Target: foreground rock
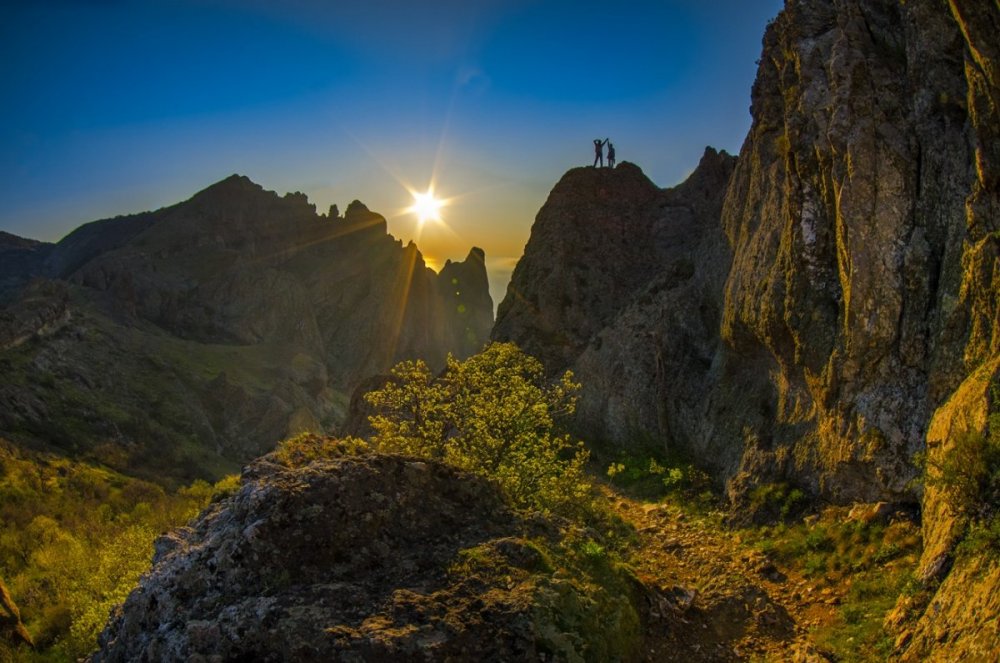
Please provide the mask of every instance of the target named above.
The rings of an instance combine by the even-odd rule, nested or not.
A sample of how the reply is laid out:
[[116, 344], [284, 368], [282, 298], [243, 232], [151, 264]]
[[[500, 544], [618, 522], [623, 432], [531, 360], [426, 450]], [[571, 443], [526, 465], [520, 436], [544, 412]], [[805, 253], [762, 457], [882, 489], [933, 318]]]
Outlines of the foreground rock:
[[318, 461], [296, 470], [281, 465], [271, 455], [247, 468], [237, 494], [211, 506], [193, 526], [159, 539], [153, 567], [102, 634], [94, 661], [257, 660], [375, 661], [444, 660], [613, 660], [627, 657], [637, 638], [637, 617], [627, 596], [610, 596], [595, 587], [555, 573], [543, 548], [525, 538], [528, 534], [543, 542], [552, 534], [545, 525], [531, 526], [509, 511], [489, 483], [439, 464], [394, 456], [364, 456]]

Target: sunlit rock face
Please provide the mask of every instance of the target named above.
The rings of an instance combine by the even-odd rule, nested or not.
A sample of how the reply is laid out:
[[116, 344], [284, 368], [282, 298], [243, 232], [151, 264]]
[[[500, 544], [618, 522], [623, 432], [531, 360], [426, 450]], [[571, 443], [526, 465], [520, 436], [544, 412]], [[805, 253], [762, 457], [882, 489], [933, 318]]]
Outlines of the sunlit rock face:
[[976, 35], [991, 34], [992, 10], [957, 4], [792, 1], [767, 29], [751, 106], [752, 126], [730, 179], [724, 158], [708, 153], [688, 183], [662, 192], [633, 169], [572, 169], [556, 187], [540, 213], [499, 314], [493, 337], [514, 340], [544, 359], [552, 371], [573, 368], [584, 387], [580, 407], [581, 430], [623, 445], [651, 441], [688, 450], [728, 481], [737, 501], [758, 483], [786, 480], [828, 500], [916, 501], [912, 455], [922, 448], [929, 418], [971, 370], [997, 351], [997, 132], [989, 45], [975, 46]]
[[768, 29], [752, 99], [753, 123], [731, 182], [722, 219], [735, 255], [726, 286], [722, 332], [727, 348], [727, 364], [756, 388], [769, 415], [745, 423], [743, 468], [736, 485], [783, 476], [835, 500], [914, 499], [908, 484], [915, 474], [910, 458], [923, 447], [928, 420], [969, 372], [997, 351], [997, 200], [997, 121], [995, 106], [984, 102], [996, 73], [974, 41], [978, 29], [989, 35], [997, 17], [976, 4], [976, 24], [957, 17], [963, 3], [908, 3], [791, 1]]
[[[0, 314], [0, 348], [7, 347], [8, 380], [0, 388], [0, 430], [16, 431], [62, 446], [86, 450], [109, 440], [134, 456], [145, 446], [169, 468], [195, 461], [171, 457], [179, 448], [199, 449], [240, 461], [270, 449], [279, 438], [305, 430], [333, 432], [345, 412], [348, 394], [361, 381], [405, 358], [422, 358], [439, 368], [449, 352], [465, 358], [487, 341], [493, 317], [482, 250], [474, 249], [465, 261], [448, 264], [441, 276], [426, 267], [418, 248], [388, 236], [385, 219], [355, 200], [341, 216], [319, 216], [304, 194], [277, 195], [236, 174], [169, 208], [82, 225], [55, 246], [11, 246], [40, 274], [59, 287], [37, 282], [20, 288], [16, 300]], [[145, 459], [124, 460], [109, 453], [107, 461], [147, 464]]]

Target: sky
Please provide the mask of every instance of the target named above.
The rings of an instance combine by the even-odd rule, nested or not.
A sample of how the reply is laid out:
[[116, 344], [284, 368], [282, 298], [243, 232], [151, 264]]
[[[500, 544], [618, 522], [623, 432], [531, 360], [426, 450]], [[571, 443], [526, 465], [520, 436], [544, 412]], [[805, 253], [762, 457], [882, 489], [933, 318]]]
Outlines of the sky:
[[[236, 172], [273, 191], [303, 191], [321, 212], [357, 199], [388, 218], [389, 232], [404, 242], [415, 240], [431, 267], [464, 258], [472, 245], [485, 249], [495, 304], [499, 302], [540, 206], [566, 169], [593, 163], [592, 139], [610, 137], [621, 160], [637, 163], [658, 186], [674, 186], [691, 173], [707, 144], [737, 154], [750, 125], [749, 102], [764, 26], [781, 9], [782, 0], [625, 0], [594, 2], [587, 0], [327, 0], [33, 0], [0, 0], [0, 78], [5, 96], [0, 108], [0, 231], [53, 242], [84, 222], [171, 205]], [[441, 222], [420, 223], [410, 211], [412, 192], [430, 188], [449, 203], [441, 209]]]

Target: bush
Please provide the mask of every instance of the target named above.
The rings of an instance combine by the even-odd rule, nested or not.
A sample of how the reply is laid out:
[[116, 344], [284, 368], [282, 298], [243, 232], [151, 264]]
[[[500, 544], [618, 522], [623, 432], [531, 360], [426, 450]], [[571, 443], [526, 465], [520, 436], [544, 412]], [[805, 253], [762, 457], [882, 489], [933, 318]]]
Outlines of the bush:
[[393, 380], [364, 397], [377, 411], [369, 420], [375, 432], [370, 441], [375, 450], [403, 453], [437, 459], [495, 481], [516, 508], [547, 512], [578, 510], [591, 490], [583, 469], [589, 456], [582, 446], [557, 430], [557, 418], [571, 414], [575, 407], [574, 392], [579, 388], [568, 371], [557, 382], [547, 382], [541, 364], [511, 343], [493, 343], [479, 354], [460, 362], [449, 355], [443, 375], [434, 378], [424, 361], [404, 361], [392, 369]]
[[652, 453], [648, 455], [622, 453], [616, 462], [610, 464], [606, 473], [613, 485], [626, 489], [635, 496], [647, 499], [660, 499], [669, 494], [676, 494], [682, 496], [687, 504], [700, 508], [706, 508], [713, 503], [712, 482], [708, 474], [683, 458], [676, 454], [666, 457]]
[[314, 433], [303, 433], [280, 442], [272, 454], [272, 458], [277, 462], [288, 467], [300, 467], [320, 459], [342, 457], [346, 455], [353, 455], [367, 451], [369, 446], [362, 440], [351, 437], [340, 439], [322, 436]]
[[[232, 489], [237, 478], [227, 478], [214, 486], [201, 480], [172, 494], [157, 485], [115, 473], [103, 468], [54, 456], [27, 452], [0, 440], [0, 571], [20, 609], [21, 616], [37, 647], [28, 660], [78, 660], [96, 649], [96, 636], [104, 625], [113, 606], [121, 602], [135, 586], [141, 573], [148, 569], [153, 552], [153, 542], [159, 534], [194, 517], [218, 492]], [[11, 654], [0, 641], [0, 661]]]
[[784, 482], [760, 484], [751, 491], [747, 510], [749, 517], [753, 522], [762, 523], [779, 521], [788, 522], [802, 515], [809, 506], [809, 500], [803, 491]]

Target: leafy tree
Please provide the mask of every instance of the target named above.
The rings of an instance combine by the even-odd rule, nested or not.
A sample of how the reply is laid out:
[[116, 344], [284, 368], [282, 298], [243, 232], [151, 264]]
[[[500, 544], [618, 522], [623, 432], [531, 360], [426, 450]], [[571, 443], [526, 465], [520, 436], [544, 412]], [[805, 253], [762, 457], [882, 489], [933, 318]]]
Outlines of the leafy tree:
[[378, 412], [369, 418], [375, 432], [371, 441], [376, 449], [417, 455], [437, 459], [494, 480], [517, 508], [546, 511], [578, 509], [591, 488], [582, 470], [589, 456], [582, 446], [557, 431], [557, 419], [575, 411], [575, 393], [579, 388], [569, 371], [553, 383], [546, 381], [542, 364], [511, 343], [493, 343], [480, 353], [462, 362], [449, 356], [445, 372], [435, 378], [424, 361], [400, 362], [392, 371], [392, 378], [385, 386], [366, 395], [366, 399]]

